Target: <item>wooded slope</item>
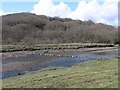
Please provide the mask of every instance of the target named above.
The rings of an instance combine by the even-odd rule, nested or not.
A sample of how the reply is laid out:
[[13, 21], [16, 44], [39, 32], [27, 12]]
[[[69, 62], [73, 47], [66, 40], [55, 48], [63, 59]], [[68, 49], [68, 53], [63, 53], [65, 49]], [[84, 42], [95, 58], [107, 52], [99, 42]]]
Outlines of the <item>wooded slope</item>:
[[118, 39], [117, 41], [118, 36], [118, 32], [117, 28], [113, 27], [114, 26], [107, 25], [100, 23], [95, 23], [90, 20], [89, 21], [73, 20], [69, 18], [50, 17], [45, 16], [41, 15], [37, 15], [30, 13], [18, 13], [14, 14], [11, 14], [2, 16], [2, 43], [5, 44], [45, 44], [50, 43], [48, 44], [59, 43], [98, 43], [118, 43]]

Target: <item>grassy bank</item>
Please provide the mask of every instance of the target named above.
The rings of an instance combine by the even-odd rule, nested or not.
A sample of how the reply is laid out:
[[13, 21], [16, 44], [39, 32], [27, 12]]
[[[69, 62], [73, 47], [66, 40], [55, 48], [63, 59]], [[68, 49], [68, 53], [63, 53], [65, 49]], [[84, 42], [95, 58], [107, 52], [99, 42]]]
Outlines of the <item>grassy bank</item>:
[[95, 43], [89, 44], [91, 43], [67, 43], [65, 44], [47, 44], [33, 45], [2, 45], [2, 48], [0, 50], [2, 52], [6, 52], [21, 51], [27, 51], [42, 50], [47, 50], [52, 49], [53, 50], [68, 49], [72, 49], [87, 48], [102, 47], [114, 47], [114, 45], [112, 44], [107, 44]]
[[49, 88], [102, 88], [104, 87], [109, 88], [113, 88], [118, 87], [118, 59], [116, 58], [112, 58], [110, 59], [103, 59], [91, 61], [85, 62], [72, 67], [66, 68], [60, 68], [46, 69], [41, 71], [37, 71], [34, 73], [30, 73], [23, 75], [17, 76], [13, 78], [8, 78], [3, 80], [3, 88], [20, 88], [24, 87], [29, 88]]

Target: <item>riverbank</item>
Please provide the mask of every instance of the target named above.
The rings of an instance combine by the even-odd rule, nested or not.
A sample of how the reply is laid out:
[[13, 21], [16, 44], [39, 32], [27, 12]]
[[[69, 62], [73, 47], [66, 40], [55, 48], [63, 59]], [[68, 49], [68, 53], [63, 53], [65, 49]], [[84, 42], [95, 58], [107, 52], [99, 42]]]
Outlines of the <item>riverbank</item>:
[[20, 75], [12, 78], [9, 78], [3, 79], [3, 88], [117, 88], [118, 86], [118, 58], [112, 58], [110, 59], [101, 59], [84, 62], [80, 64], [71, 67], [63, 68], [56, 68], [40, 70], [35, 72], [28, 73], [24, 75]]
[[46, 44], [32, 45], [1, 45], [0, 47], [1, 47], [0, 51], [3, 52], [8, 52], [23, 51], [28, 51], [43, 50], [59, 50], [70, 49], [74, 49], [89, 48], [104, 47], [114, 47], [115, 45], [114, 44], [110, 44], [98, 43], [67, 43], [63, 44]]

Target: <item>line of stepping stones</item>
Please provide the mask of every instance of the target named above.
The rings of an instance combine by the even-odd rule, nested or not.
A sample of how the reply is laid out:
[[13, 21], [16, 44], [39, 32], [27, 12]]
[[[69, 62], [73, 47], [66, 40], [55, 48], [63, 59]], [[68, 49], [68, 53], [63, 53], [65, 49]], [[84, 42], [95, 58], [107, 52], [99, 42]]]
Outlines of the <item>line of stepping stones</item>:
[[[42, 53], [40, 54], [39, 52], [39, 55], [52, 56], [62, 57], [75, 58], [82, 58], [89, 57], [87, 55], [84, 57], [73, 55], [58, 55], [50, 54]], [[92, 59], [97, 59], [94, 57], [92, 57]], [[99, 59], [104, 59], [102, 57]], [[37, 53], [32, 53], [35, 54]]]

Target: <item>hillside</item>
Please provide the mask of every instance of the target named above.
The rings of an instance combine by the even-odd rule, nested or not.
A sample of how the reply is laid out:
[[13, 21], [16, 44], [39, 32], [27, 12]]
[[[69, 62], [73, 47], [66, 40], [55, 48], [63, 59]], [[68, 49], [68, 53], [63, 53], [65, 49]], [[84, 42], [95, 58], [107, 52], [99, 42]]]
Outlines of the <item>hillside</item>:
[[118, 32], [116, 28], [112, 26], [103, 24], [101, 23], [95, 23], [90, 20], [89, 21], [73, 20], [69, 18], [50, 17], [45, 16], [41, 15], [37, 15], [30, 13], [18, 13], [14, 14], [11, 14], [2, 16], [2, 43], [5, 44], [42, 44], [65, 43], [104, 43], [118, 43], [117, 36], [118, 38]]

